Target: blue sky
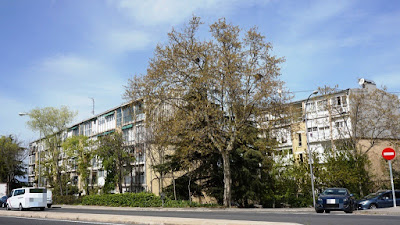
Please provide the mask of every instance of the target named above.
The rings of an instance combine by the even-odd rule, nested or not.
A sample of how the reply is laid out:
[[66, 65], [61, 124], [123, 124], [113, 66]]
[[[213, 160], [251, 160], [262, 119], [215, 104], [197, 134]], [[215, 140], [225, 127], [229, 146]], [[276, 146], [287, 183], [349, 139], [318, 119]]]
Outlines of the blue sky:
[[286, 62], [282, 64], [282, 79], [288, 88], [295, 93], [297, 99], [303, 98], [319, 86], [338, 84], [341, 89], [357, 87], [357, 78], [365, 78], [375, 81], [378, 86], [386, 86], [390, 92], [400, 92], [400, 1], [344, 0], [325, 1], [231, 0], [198, 0], [194, 1], [168, 0], [131, 0], [71, 0], [67, 1], [47, 0], [26, 1], [20, 0], [10, 1], [0, 0], [0, 103], [2, 107], [0, 114], [0, 135], [14, 134], [26, 143], [38, 138], [39, 134], [29, 130], [25, 124], [28, 118], [18, 116], [18, 112], [25, 112], [37, 107], [66, 105], [79, 112], [75, 122], [85, 119], [91, 115], [92, 105], [90, 97], [95, 98], [95, 112], [99, 113], [122, 103], [123, 86], [132, 75], [145, 73], [148, 61], [152, 56], [157, 43], [166, 43], [167, 34], [172, 27], [181, 28], [194, 14], [201, 17], [205, 25], [210, 25], [219, 18], [224, 17], [230, 22], [245, 29], [258, 25], [259, 30], [274, 47], [274, 54], [286, 58]]

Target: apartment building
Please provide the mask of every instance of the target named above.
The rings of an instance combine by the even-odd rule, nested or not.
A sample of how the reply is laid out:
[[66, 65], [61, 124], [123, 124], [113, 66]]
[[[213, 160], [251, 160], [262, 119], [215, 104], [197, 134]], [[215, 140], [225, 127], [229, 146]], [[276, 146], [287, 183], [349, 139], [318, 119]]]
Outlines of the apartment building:
[[[371, 159], [374, 173], [380, 176], [385, 173], [384, 163], [381, 159], [380, 153], [383, 148], [390, 146], [399, 150], [395, 144], [396, 138], [392, 134], [396, 131], [383, 131], [380, 136], [376, 136], [375, 143], [371, 144], [368, 138], [369, 133], [359, 134], [354, 134], [353, 124], [357, 124], [352, 121], [351, 111], [357, 103], [351, 96], [376, 92], [383, 96], [392, 96], [388, 92], [380, 91], [372, 81], [362, 80], [359, 88], [349, 89], [325, 93], [311, 97], [308, 101], [302, 100], [291, 103], [292, 109], [298, 109], [299, 113], [294, 112], [290, 114], [291, 120], [282, 119], [275, 127], [273, 132], [279, 144], [275, 155], [285, 164], [290, 163], [294, 160], [301, 162], [307, 162], [307, 134], [311, 152], [316, 153], [322, 158], [325, 149], [335, 149], [340, 141], [348, 139], [353, 135], [360, 135], [358, 144], [365, 150]], [[145, 190], [160, 195], [161, 188], [170, 184], [173, 178], [165, 176], [161, 179], [153, 169], [154, 160], [159, 160], [160, 156], [152, 155], [152, 149], [148, 142], [148, 133], [144, 125], [145, 116], [143, 110], [143, 102], [137, 101], [130, 103], [124, 104], [84, 120], [71, 126], [61, 134], [63, 139], [78, 135], [84, 135], [95, 141], [100, 136], [116, 132], [122, 132], [126, 146], [136, 159], [133, 165], [132, 175], [128, 175], [124, 178], [123, 191], [141, 191]], [[38, 171], [39, 163], [39, 154], [45, 154], [46, 148], [41, 140], [36, 140], [30, 144], [28, 178], [29, 184], [34, 184], [39, 177]], [[90, 168], [89, 187], [102, 187], [105, 182], [105, 172], [99, 159], [95, 157]], [[80, 178], [77, 173], [76, 163], [73, 159], [69, 159], [64, 153], [63, 159], [68, 161], [65, 173], [69, 174], [73, 185], [76, 185], [82, 189]], [[373, 121], [375, 114], [363, 113]], [[48, 182], [41, 176], [40, 184], [44, 185]], [[382, 98], [383, 103], [390, 100], [387, 98]], [[305, 113], [307, 117], [307, 127], [305, 123]]]
[[391, 147], [399, 151], [399, 119], [400, 111], [398, 101], [398, 97], [383, 90], [377, 88], [375, 83], [361, 78], [359, 82], [360, 88], [353, 88], [344, 90], [328, 92], [313, 96], [307, 101], [306, 99], [291, 103], [292, 107], [297, 108], [302, 112], [300, 118], [292, 118], [291, 123], [276, 128], [277, 140], [280, 142], [278, 150], [282, 151], [281, 155], [285, 155], [285, 160], [289, 162], [294, 160], [302, 162], [309, 162], [306, 158], [308, 154], [307, 145], [307, 133], [308, 135], [309, 147], [311, 152], [318, 155], [322, 163], [324, 159], [323, 154], [326, 149], [332, 149], [335, 151], [341, 151], [343, 142], [351, 138], [356, 140], [358, 148], [367, 154], [372, 164], [370, 170], [378, 179], [387, 173], [386, 163], [381, 156], [381, 151], [387, 147]]
[[[123, 191], [131, 191], [138, 192], [149, 189], [149, 180], [151, 176], [147, 177], [147, 171], [152, 169], [146, 163], [146, 130], [144, 124], [145, 115], [143, 109], [143, 101], [135, 101], [137, 102], [127, 103], [104, 112], [89, 118], [78, 123], [74, 124], [60, 134], [63, 141], [72, 136], [83, 135], [88, 137], [92, 140], [96, 140], [101, 136], [116, 132], [122, 132], [125, 146], [128, 150], [136, 159], [132, 166], [132, 170], [130, 174], [124, 178], [123, 187]], [[33, 186], [39, 178], [40, 153], [42, 161], [46, 156], [46, 144], [40, 139], [30, 143], [28, 175], [28, 182]], [[101, 161], [98, 157], [94, 157], [91, 161], [89, 183], [89, 187], [102, 187], [105, 182], [105, 171], [103, 170]], [[72, 185], [76, 185], [82, 190], [82, 183], [77, 173], [77, 168], [76, 159], [67, 157], [66, 153], [62, 151], [62, 158], [59, 162], [60, 166], [63, 162], [66, 170], [61, 172], [68, 174], [72, 182]], [[40, 178], [40, 185], [47, 185], [47, 181], [42, 175]], [[43, 174], [43, 164], [41, 170]]]

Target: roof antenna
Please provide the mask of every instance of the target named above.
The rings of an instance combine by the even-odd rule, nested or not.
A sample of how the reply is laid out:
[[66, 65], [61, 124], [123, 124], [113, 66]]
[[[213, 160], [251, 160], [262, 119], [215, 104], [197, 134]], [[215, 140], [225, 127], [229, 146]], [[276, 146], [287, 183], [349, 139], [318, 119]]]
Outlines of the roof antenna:
[[94, 110], [95, 106], [95, 102], [94, 98], [90, 97], [88, 98], [92, 99], [92, 114], [95, 115], [95, 111]]

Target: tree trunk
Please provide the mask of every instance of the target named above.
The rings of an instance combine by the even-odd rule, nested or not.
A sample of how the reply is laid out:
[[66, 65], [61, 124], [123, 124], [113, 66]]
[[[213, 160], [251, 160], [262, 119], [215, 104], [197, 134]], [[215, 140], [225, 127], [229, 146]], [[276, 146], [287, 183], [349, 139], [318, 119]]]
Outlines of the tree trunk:
[[120, 164], [119, 171], [119, 178], [118, 183], [119, 193], [122, 193], [122, 176], [123, 170], [122, 172], [123, 168]]
[[230, 161], [229, 152], [227, 151], [222, 151], [223, 166], [224, 180], [224, 191], [223, 202], [224, 206], [228, 207], [229, 209], [231, 206], [231, 184], [232, 180], [231, 180]]
[[130, 191], [132, 194], [133, 190], [133, 169], [131, 166], [130, 171]]
[[191, 182], [191, 178], [189, 175], [188, 189], [189, 201], [190, 205], [192, 203], [191, 200], [191, 187], [190, 189]]
[[175, 202], [177, 200], [176, 193], [176, 185], [174, 175], [174, 171], [172, 170], [171, 172], [173, 181], [173, 185], [174, 197]]

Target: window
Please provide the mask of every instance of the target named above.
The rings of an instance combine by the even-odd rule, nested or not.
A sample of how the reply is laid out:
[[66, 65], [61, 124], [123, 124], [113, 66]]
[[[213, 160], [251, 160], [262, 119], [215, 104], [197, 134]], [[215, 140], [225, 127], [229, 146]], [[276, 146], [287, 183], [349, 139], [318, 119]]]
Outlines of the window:
[[133, 111], [131, 107], [125, 107], [123, 110], [123, 121], [124, 125], [126, 123], [128, 123], [132, 121], [132, 116], [133, 112], [131, 111]]
[[97, 184], [97, 172], [93, 172], [92, 175], [92, 184]]
[[307, 132], [314, 132], [318, 130], [318, 128], [317, 127], [314, 127], [306, 129], [309, 131]]
[[73, 185], [77, 185], [78, 183], [78, 176], [73, 176], [72, 183]]
[[29, 193], [46, 193], [46, 189], [36, 188], [34, 189], [29, 189]]
[[347, 97], [346, 96], [342, 96], [342, 104], [345, 108], [347, 105]]
[[306, 105], [306, 110], [309, 111], [315, 111], [315, 103], [313, 102], [308, 102]]
[[112, 122], [110, 121], [114, 120], [114, 114], [110, 115], [105, 117], [106, 122]]
[[25, 194], [25, 189], [18, 189], [20, 190], [15, 190], [14, 192], [14, 196], [22, 195]]
[[335, 99], [337, 100], [336, 103], [339, 107], [341, 104], [341, 97], [340, 96]]
[[303, 156], [303, 154], [301, 152], [299, 155], [299, 161], [302, 162], [304, 161]]
[[318, 111], [322, 111], [327, 110], [327, 100], [325, 99], [326, 100], [318, 101], [317, 103], [317, 107]]
[[117, 127], [120, 127], [122, 123], [122, 112], [121, 108], [118, 108], [117, 111], [117, 122], [116, 120], [117, 124]]
[[302, 145], [302, 138], [301, 133], [298, 133], [298, 146], [301, 147]]
[[75, 126], [77, 127], [72, 128], [72, 135], [74, 136], [78, 136], [79, 134], [79, 126]]
[[339, 122], [335, 122], [335, 126], [338, 128], [344, 127], [345, 123], [344, 121], [337, 121]]
[[87, 136], [91, 136], [92, 134], [92, 122], [90, 121], [88, 122], [87, 122], [82, 125], [83, 135]]
[[383, 194], [381, 197], [381, 199], [385, 200], [392, 199], [392, 196], [391, 192], [390, 192]]
[[104, 116], [100, 116], [98, 120], [99, 120], [98, 124], [99, 126], [104, 124], [105, 122], [105, 117]]

